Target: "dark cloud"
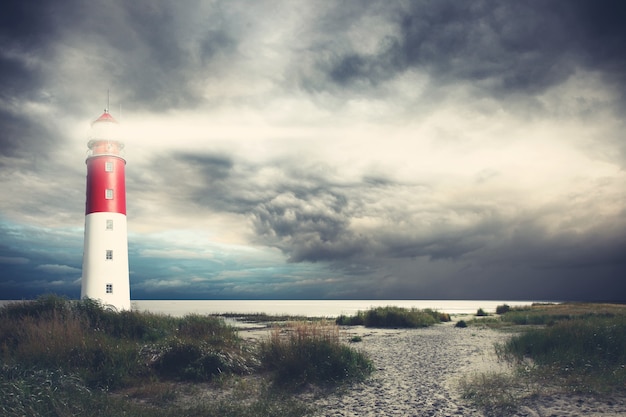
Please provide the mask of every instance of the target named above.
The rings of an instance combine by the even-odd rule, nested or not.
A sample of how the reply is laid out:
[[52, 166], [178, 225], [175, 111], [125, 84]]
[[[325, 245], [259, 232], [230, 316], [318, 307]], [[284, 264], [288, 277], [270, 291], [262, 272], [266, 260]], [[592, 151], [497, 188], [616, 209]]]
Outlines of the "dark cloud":
[[[257, 167], [247, 165], [245, 161], [211, 154], [181, 154], [172, 162], [165, 164], [171, 171], [161, 172], [166, 178], [187, 178], [187, 181], [178, 181], [167, 194], [178, 193], [174, 198], [193, 202], [196, 209], [237, 213], [251, 219], [258, 242], [279, 248], [293, 262], [330, 262], [337, 266], [343, 264], [348, 272], [355, 261], [366, 262], [370, 259], [413, 259], [422, 257], [433, 261], [473, 259], [477, 262], [494, 265], [527, 266], [538, 269], [583, 267], [611, 264], [623, 268], [620, 252], [625, 246], [624, 228], [615, 218], [612, 228], [584, 226], [577, 231], [560, 230], [548, 232], [553, 227], [542, 220], [548, 216], [555, 216], [566, 207], [559, 206], [544, 208], [539, 211], [515, 216], [505, 215], [509, 208], [477, 203], [473, 204], [458, 202], [447, 207], [448, 212], [439, 206], [436, 213], [416, 211], [411, 204], [405, 205], [399, 196], [408, 189], [414, 194], [423, 195], [425, 202], [429, 197], [422, 184], [397, 183], [388, 178], [365, 177], [359, 182], [344, 184], [332, 178], [332, 170], [294, 165], [291, 161], [273, 162], [274, 178], [258, 178]], [[568, 223], [583, 225], [586, 214], [581, 207], [571, 206]], [[362, 216], [379, 219], [376, 226], [363, 229], [353, 226]], [[376, 205], [381, 198], [394, 198], [383, 210]], [[260, 182], [264, 183], [263, 192], [255, 192]], [[458, 224], [449, 222], [454, 218]]]
[[55, 13], [55, 6], [52, 4], [40, 4], [9, 0], [3, 3], [3, 12], [0, 18], [0, 40], [5, 46], [18, 46], [33, 53], [38, 53], [45, 52], [46, 47], [55, 36], [57, 29], [53, 18]]
[[26, 116], [0, 110], [0, 124], [3, 128], [0, 134], [0, 154], [7, 157], [27, 157], [37, 147], [40, 152], [46, 150], [46, 144], [50, 144], [48, 133], [44, 127], [35, 123]]
[[[357, 53], [347, 48], [344, 52], [335, 45], [335, 52], [330, 58], [320, 54], [316, 65], [332, 82], [342, 86], [359, 88], [376, 86], [410, 69], [425, 71], [440, 83], [453, 83], [463, 80], [473, 82], [475, 86], [497, 96], [512, 94], [533, 95], [562, 82], [580, 68], [601, 71], [623, 90], [626, 59], [620, 52], [626, 38], [626, 31], [620, 23], [626, 15], [624, 3], [617, 1], [599, 3], [583, 1], [537, 1], [506, 3], [492, 1], [470, 2], [442, 1], [421, 1], [407, 3], [406, 7], [390, 7], [389, 19], [395, 23], [397, 33], [380, 39], [377, 51], [370, 53]], [[363, 12], [345, 20], [355, 25], [367, 13]]]
[[269, 244], [276, 246], [289, 255], [289, 259], [294, 262], [303, 262], [330, 261], [338, 259], [348, 259], [357, 254], [361, 254], [367, 245], [367, 240], [355, 234], [349, 227], [350, 213], [347, 209], [348, 202], [345, 196], [327, 190], [312, 192], [305, 190], [299, 190], [297, 194], [293, 192], [284, 192], [277, 195], [269, 201], [263, 202], [253, 209], [253, 216], [256, 233]]
[[[190, 229], [203, 219], [221, 215], [239, 220], [248, 242], [272, 253], [280, 251], [291, 263], [247, 268], [223, 254], [214, 261], [209, 256], [160, 258], [162, 247], [132, 236], [133, 296], [191, 296], [190, 276], [207, 297], [226, 298], [266, 296], [367, 298], [446, 297], [501, 298], [513, 293], [519, 298], [585, 298], [596, 281], [608, 288], [593, 293], [606, 298], [624, 288], [618, 278], [626, 275], [622, 254], [626, 244], [620, 193], [606, 191], [576, 204], [560, 194], [556, 203], [526, 202], [525, 198], [457, 196], [437, 189], [438, 170], [428, 178], [398, 178], [384, 155], [395, 145], [393, 134], [379, 138], [378, 155], [367, 156], [382, 169], [356, 168], [348, 179], [336, 165], [358, 161], [360, 146], [345, 142], [346, 163], [306, 154], [308, 148], [332, 146], [334, 126], [349, 126], [341, 134], [358, 136], [372, 119], [390, 118], [384, 129], [410, 124], [462, 88], [471, 90], [463, 100], [495, 99], [496, 105], [485, 104], [484, 115], [502, 107], [515, 119], [518, 101], [538, 116], [576, 117], [597, 129], [571, 152], [586, 151], [585, 162], [597, 159], [626, 166], [626, 149], [621, 140], [625, 80], [626, 8], [621, 1], [419, 1], [393, 4], [386, 1], [319, 3], [305, 13], [290, 3], [193, 2], [182, 6], [166, 1], [98, 1], [88, 3], [70, 0], [51, 3], [7, 2], [0, 16], [0, 163], [4, 195], [22, 203], [4, 203], [0, 234], [1, 289], [6, 298], [19, 298], [55, 288], [77, 294], [76, 270], [80, 268], [84, 198], [84, 155], [80, 149], [75, 159], [66, 152], [71, 130], [61, 112], [86, 121], [94, 117], [93, 97], [102, 102], [107, 88], [129, 113], [162, 115], [198, 113], [230, 135], [230, 118], [261, 118], [259, 131], [243, 135], [268, 137], [303, 118], [320, 135], [315, 146], [298, 142], [306, 126], [278, 153], [249, 160], [234, 151], [211, 151], [212, 131], [200, 148], [186, 147], [184, 132], [166, 151], [128, 163], [129, 220], [160, 225], [187, 223]], [[618, 96], [568, 90], [567, 107], [540, 100], [540, 95], [582, 72], [591, 74], [587, 89], [602, 87]], [[507, 177], [488, 160], [478, 167], [471, 186], [486, 186]], [[465, 127], [451, 129], [447, 145], [465, 152], [474, 146]], [[423, 84], [413, 96], [407, 74], [423, 75]], [[524, 173], [512, 173], [515, 178], [492, 193], [506, 193]], [[13, 223], [18, 217], [40, 226], [22, 227]], [[621, 178], [604, 166], [601, 173], [615, 181]], [[414, 141], [438, 141], [437, 134]], [[262, 113], [267, 106], [285, 114]], [[470, 187], [469, 182], [459, 181], [453, 188]], [[603, 117], [617, 126], [602, 127]], [[368, 116], [357, 120], [352, 117], [361, 111]], [[583, 185], [580, 194], [597, 188]], [[413, 164], [409, 154], [401, 163]]]
[[[100, 1], [87, 3], [68, 0], [47, 4], [27, 5], [23, 2], [10, 1], [3, 8], [0, 36], [0, 44], [6, 52], [0, 55], [0, 63], [2, 95], [24, 99], [41, 99], [37, 96], [46, 81], [57, 81], [57, 86], [45, 85], [56, 100], [64, 102], [78, 112], [82, 103], [93, 98], [84, 96], [98, 92], [102, 97], [106, 88], [114, 88], [114, 97], [128, 109], [162, 111], [172, 108], [188, 108], [196, 106], [204, 99], [197, 87], [201, 81], [214, 75], [215, 59], [233, 54], [237, 47], [237, 26], [227, 26], [227, 21], [215, 18], [222, 13], [219, 3], [209, 7], [204, 2], [194, 2], [183, 9], [167, 1], [108, 2]], [[75, 68], [67, 68], [66, 73], [56, 74], [53, 66], [64, 66], [68, 58], [74, 60], [73, 65], [82, 66], [82, 73], [74, 73]], [[82, 79], [98, 77], [98, 82], [81, 89]]]

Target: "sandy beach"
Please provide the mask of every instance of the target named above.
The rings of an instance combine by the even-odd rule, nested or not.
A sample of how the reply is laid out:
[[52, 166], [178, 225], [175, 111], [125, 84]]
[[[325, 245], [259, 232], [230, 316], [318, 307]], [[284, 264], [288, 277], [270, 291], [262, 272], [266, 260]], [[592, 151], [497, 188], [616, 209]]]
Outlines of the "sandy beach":
[[[315, 417], [392, 416], [485, 416], [485, 411], [473, 407], [460, 397], [458, 386], [461, 377], [481, 372], [507, 372], [507, 365], [498, 361], [493, 344], [505, 341], [511, 335], [489, 329], [467, 328], [455, 328], [453, 323], [445, 323], [433, 327], [420, 329], [371, 329], [358, 326], [346, 328], [346, 337], [357, 335], [362, 337], [362, 341], [352, 345], [367, 353], [373, 361], [376, 371], [368, 380], [336, 393], [310, 398], [320, 408]], [[534, 397], [523, 403], [513, 416], [626, 416], [626, 399], [622, 397], [596, 398], [583, 396], [563, 395], [553, 395], [545, 397]], [[255, 336], [259, 337], [259, 331], [255, 331]]]

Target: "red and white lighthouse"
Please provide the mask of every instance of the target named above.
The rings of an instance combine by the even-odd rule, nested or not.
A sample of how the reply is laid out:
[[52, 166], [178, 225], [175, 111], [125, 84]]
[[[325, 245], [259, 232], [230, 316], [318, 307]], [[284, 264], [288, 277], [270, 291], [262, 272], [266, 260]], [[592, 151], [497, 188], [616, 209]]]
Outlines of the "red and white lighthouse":
[[86, 191], [85, 228], [81, 291], [81, 299], [86, 297], [100, 301], [103, 305], [113, 307], [119, 310], [131, 310], [130, 298], [126, 206], [124, 144], [119, 139], [119, 131], [118, 122], [106, 111], [92, 123], [88, 145]]

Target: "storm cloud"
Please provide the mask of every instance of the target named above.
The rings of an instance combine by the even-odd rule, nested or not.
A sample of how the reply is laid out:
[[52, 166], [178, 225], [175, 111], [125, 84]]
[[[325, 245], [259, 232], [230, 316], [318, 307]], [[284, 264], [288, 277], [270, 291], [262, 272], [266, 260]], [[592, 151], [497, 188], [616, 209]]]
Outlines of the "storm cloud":
[[0, 255], [2, 295], [17, 299], [53, 291], [78, 296], [83, 237], [85, 154], [89, 124], [107, 107], [121, 122], [126, 141], [131, 288], [133, 298], [459, 298], [624, 300], [626, 235], [624, 113], [626, 9], [620, 1], [497, 1], [237, 2], [96, 1], [88, 3], [69, 0], [36, 6], [10, 0], [0, 18]]

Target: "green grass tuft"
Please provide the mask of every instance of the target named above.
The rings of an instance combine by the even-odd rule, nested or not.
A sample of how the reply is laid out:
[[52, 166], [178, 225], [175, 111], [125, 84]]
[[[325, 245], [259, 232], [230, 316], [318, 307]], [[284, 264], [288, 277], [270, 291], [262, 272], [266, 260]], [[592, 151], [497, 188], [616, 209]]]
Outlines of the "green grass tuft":
[[363, 325], [367, 327], [390, 328], [414, 328], [427, 327], [437, 323], [450, 321], [450, 317], [447, 313], [443, 313], [429, 309], [422, 310], [413, 308], [411, 309], [390, 306], [373, 308], [364, 312], [360, 311], [355, 316], [340, 316], [336, 319], [336, 323], [340, 325]]
[[462, 397], [475, 406], [485, 410], [487, 415], [501, 416], [514, 414], [518, 407], [521, 400], [528, 392], [527, 386], [525, 386], [521, 380], [512, 375], [501, 373], [491, 372], [489, 373], [481, 373], [464, 377], [460, 382], [460, 389]]
[[276, 381], [278, 385], [302, 386], [309, 383], [325, 385], [365, 379], [373, 370], [373, 366], [370, 360], [362, 353], [348, 346], [341, 342], [337, 326], [323, 323], [300, 323], [292, 324], [285, 328], [275, 328], [268, 339], [261, 344], [260, 349], [261, 362], [265, 368], [276, 373]]
[[529, 357], [537, 366], [538, 373], [544, 375], [548, 372], [561, 378], [575, 391], [603, 392], [610, 391], [613, 387], [626, 386], [626, 372], [624, 368], [626, 361], [626, 316], [616, 317], [592, 317], [564, 320], [544, 328], [534, 328], [514, 337], [500, 349], [501, 356], [520, 362]]

